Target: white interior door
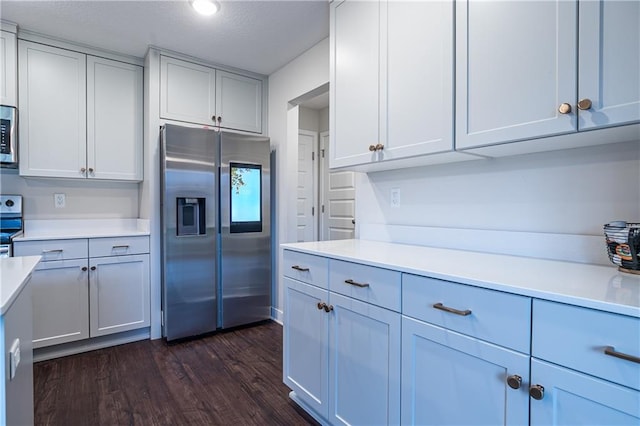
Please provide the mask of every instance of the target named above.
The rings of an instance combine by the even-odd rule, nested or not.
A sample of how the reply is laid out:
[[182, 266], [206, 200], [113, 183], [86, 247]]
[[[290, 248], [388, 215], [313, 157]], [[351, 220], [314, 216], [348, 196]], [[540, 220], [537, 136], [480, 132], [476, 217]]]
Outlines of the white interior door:
[[297, 194], [297, 242], [317, 241], [317, 223], [315, 219], [315, 214], [317, 201], [317, 173], [315, 157], [315, 153], [317, 149], [318, 141], [317, 133], [303, 130], [300, 130], [298, 136], [298, 171]]
[[321, 159], [321, 212], [320, 216], [321, 240], [349, 239], [355, 238], [355, 173], [350, 171], [329, 172], [329, 132], [321, 132], [320, 137]]

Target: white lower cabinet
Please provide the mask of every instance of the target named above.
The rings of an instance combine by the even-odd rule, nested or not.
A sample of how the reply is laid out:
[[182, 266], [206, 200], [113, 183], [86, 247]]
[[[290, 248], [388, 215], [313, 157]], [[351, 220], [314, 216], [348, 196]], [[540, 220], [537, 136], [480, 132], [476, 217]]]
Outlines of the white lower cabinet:
[[[529, 381], [529, 356], [430, 324], [403, 316], [402, 323], [402, 425], [524, 425], [528, 423], [529, 398], [526, 385]], [[519, 387], [515, 390], [508, 385], [511, 380]]]
[[139, 237], [105, 238], [29, 241], [14, 241], [15, 256], [41, 255], [42, 259], [32, 276], [34, 318], [33, 325], [33, 341], [35, 349], [147, 327], [150, 323], [149, 245], [147, 236]]
[[291, 278], [304, 279], [313, 275], [316, 282], [325, 283], [326, 279], [317, 280], [319, 276], [328, 274], [326, 267], [319, 274], [317, 265], [328, 264], [316, 261], [322, 257], [308, 257], [308, 262], [302, 263], [295, 257], [297, 270], [309, 269], [307, 276], [289, 271], [288, 259], [295, 259], [285, 253], [285, 278], [284, 365], [284, 381], [293, 391], [291, 397], [299, 404], [323, 423], [342, 425], [367, 425], [400, 424], [400, 363], [401, 319], [399, 313]]

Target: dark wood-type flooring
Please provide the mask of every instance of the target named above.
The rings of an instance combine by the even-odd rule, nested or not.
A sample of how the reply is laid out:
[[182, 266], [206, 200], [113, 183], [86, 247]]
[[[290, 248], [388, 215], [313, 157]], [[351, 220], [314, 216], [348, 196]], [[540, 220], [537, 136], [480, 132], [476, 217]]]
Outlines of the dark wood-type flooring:
[[289, 389], [282, 383], [282, 327], [274, 322], [267, 322], [253, 327], [219, 333], [195, 340], [168, 345], [164, 340], [142, 341], [37, 363], [34, 366], [35, 425], [308, 425], [317, 424], [288, 398]]

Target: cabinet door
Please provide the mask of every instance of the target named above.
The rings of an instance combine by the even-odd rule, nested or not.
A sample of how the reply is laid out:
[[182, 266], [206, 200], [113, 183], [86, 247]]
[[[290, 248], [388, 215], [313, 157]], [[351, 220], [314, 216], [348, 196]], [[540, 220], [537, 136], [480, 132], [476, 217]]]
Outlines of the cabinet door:
[[33, 305], [33, 348], [37, 348], [89, 338], [88, 284], [87, 259], [82, 259], [61, 261], [41, 262], [34, 271], [31, 278]]
[[576, 2], [560, 0], [548, 1], [482, 1], [467, 0], [456, 2], [456, 148], [466, 148], [573, 132], [577, 129], [575, 111], [562, 115], [557, 108], [566, 102], [575, 110], [577, 55]]
[[163, 118], [214, 126], [215, 106], [215, 88], [216, 78], [214, 69], [161, 55], [160, 88], [160, 116]]
[[599, 379], [571, 370], [543, 362], [532, 358], [531, 365], [531, 383], [535, 385], [541, 385], [544, 389], [543, 399], [539, 400], [531, 399], [531, 425], [630, 425], [637, 426], [640, 422], [640, 392]]
[[349, 0], [341, 2], [334, 2], [331, 6], [331, 23], [330, 62], [331, 82], [330, 91], [331, 135], [330, 164], [331, 168], [367, 163], [377, 159], [376, 153], [369, 151], [369, 146], [385, 142], [380, 139], [379, 93], [380, 1], [361, 1]]
[[90, 259], [90, 292], [89, 296], [90, 312], [90, 336], [94, 337], [146, 327], [150, 325], [150, 304], [149, 255], [134, 255]]
[[579, 2], [579, 74], [578, 99], [589, 99], [593, 103], [590, 109], [578, 111], [578, 126], [581, 130], [625, 124], [640, 121], [640, 1], [618, 1], [600, 0]]
[[[408, 425], [524, 425], [528, 424], [529, 397], [528, 390], [529, 356], [522, 354], [423, 322], [402, 317], [402, 423]], [[519, 375], [522, 381], [519, 389], [512, 389], [507, 384], [507, 378], [512, 375]]]
[[256, 79], [235, 74], [223, 71], [216, 70], [216, 113], [221, 118], [220, 127], [258, 133], [262, 133], [262, 81]]
[[104, 179], [131, 180], [137, 181], [142, 180], [143, 122], [143, 71], [142, 67], [96, 57], [88, 56], [87, 61], [87, 169], [89, 178]]
[[453, 2], [444, 0], [419, 2], [399, 1], [389, 1], [382, 9], [387, 12], [381, 22], [387, 22], [386, 39], [382, 39], [381, 63], [387, 63], [381, 80], [386, 89], [382, 91], [381, 108], [381, 117], [386, 117], [387, 136], [384, 148], [380, 153], [381, 159], [394, 159], [453, 150], [453, 77], [454, 9]]
[[284, 383], [295, 392], [295, 400], [307, 409], [311, 409], [321, 417], [327, 418], [328, 412], [328, 340], [329, 314], [322, 309], [318, 309], [318, 303], [328, 303], [328, 291], [288, 278], [282, 278], [285, 286], [284, 303], [284, 346], [283, 377]]
[[17, 61], [16, 38], [16, 34], [6, 31], [0, 31], [0, 104], [4, 105], [17, 106]]
[[329, 421], [335, 425], [367, 425], [400, 424], [400, 366], [401, 318], [400, 314], [331, 292], [330, 301], [333, 308], [330, 327], [329, 386]]
[[74, 178], [85, 178], [86, 160], [86, 56], [80, 53], [20, 40], [19, 45], [19, 94], [20, 116], [19, 122], [20, 138], [20, 175]]

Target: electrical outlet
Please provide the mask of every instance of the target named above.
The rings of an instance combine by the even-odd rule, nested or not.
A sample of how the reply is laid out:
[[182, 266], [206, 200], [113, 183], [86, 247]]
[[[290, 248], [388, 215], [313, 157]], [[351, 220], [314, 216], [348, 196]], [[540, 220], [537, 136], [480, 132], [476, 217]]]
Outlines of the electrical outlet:
[[400, 188], [392, 188], [390, 191], [390, 204], [391, 208], [399, 208], [400, 206]]
[[54, 204], [55, 208], [64, 208], [66, 205], [66, 198], [65, 194], [59, 193], [58, 194], [54, 194]]

